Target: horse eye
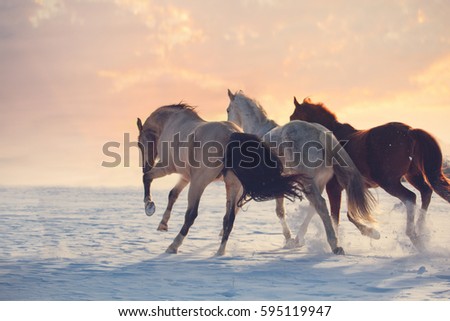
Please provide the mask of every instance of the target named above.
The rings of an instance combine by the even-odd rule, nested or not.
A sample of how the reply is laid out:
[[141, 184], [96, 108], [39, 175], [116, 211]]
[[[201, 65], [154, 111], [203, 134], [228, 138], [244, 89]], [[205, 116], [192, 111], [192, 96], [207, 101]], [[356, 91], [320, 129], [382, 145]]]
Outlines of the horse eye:
[[230, 110], [229, 109], [228, 107], [226, 110], [226, 111], [228, 114]]

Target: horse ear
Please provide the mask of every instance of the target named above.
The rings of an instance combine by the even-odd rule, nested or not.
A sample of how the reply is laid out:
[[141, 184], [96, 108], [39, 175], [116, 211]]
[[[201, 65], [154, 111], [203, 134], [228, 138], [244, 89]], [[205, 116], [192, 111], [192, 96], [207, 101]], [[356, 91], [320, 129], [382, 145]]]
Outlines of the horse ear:
[[139, 130], [139, 132], [141, 132], [143, 128], [142, 122], [140, 118], [137, 118], [137, 126]]
[[228, 95], [230, 99], [230, 101], [233, 101], [235, 99], [235, 95], [229, 90], [231, 89], [228, 89]]
[[294, 97], [294, 105], [297, 107], [301, 106], [300, 105], [297, 100], [295, 96]]
[[310, 97], [306, 97], [305, 99], [304, 97], [303, 103], [310, 104], [312, 103]]

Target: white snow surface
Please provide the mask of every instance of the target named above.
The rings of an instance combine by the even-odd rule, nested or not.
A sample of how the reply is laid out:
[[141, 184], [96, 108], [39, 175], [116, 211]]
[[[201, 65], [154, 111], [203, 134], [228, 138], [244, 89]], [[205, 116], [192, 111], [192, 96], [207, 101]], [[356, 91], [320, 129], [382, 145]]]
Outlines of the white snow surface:
[[[201, 201], [199, 215], [177, 255], [164, 254], [165, 250], [181, 228], [186, 206], [186, 190], [182, 193], [173, 210], [168, 232], [156, 232], [157, 227], [167, 203], [168, 190], [158, 190], [155, 180], [153, 194], [157, 209], [155, 216], [147, 217], [144, 212], [141, 188], [128, 188], [0, 187], [0, 300], [285, 300], [450, 300], [450, 205], [434, 194], [429, 211], [429, 241], [427, 253], [417, 253], [404, 233], [406, 215], [404, 206], [380, 189], [372, 190], [379, 201], [375, 214], [381, 236], [381, 240], [371, 240], [361, 234], [346, 218], [346, 204], [342, 208], [339, 239], [346, 252], [345, 256], [333, 255], [326, 241], [323, 227], [318, 215], [314, 217], [306, 237], [306, 246], [296, 249], [283, 249], [284, 239], [275, 211], [274, 201], [261, 203], [251, 202], [238, 214], [225, 257], [213, 257], [220, 243], [219, 234], [224, 213], [225, 191], [222, 183], [212, 183], [205, 192]], [[294, 232], [302, 220], [306, 202], [287, 203], [288, 222]]]

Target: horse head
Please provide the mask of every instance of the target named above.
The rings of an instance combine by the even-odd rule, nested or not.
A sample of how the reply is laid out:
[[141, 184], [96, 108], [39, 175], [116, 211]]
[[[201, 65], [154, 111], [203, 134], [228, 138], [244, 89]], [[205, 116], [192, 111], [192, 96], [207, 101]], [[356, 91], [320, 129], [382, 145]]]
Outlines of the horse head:
[[226, 110], [227, 112], [227, 121], [232, 122], [241, 127], [243, 127], [242, 120], [240, 116], [241, 113], [239, 109], [239, 105], [237, 101], [236, 100], [236, 96], [242, 92], [238, 92], [234, 94], [228, 88], [228, 94], [230, 101], [230, 102]]
[[297, 100], [294, 96], [294, 102], [295, 108], [293, 113], [290, 117], [290, 120], [300, 120], [309, 122], [318, 123], [330, 129], [337, 120], [335, 115], [322, 103], [313, 103], [309, 97], [306, 97], [301, 104]]
[[143, 127], [142, 120], [139, 117], [137, 120], [137, 126], [139, 131], [138, 140], [138, 145], [141, 152], [141, 156], [143, 173], [144, 197], [145, 207], [145, 211], [148, 216], [153, 215], [155, 211], [155, 207], [154, 203], [150, 200], [150, 187], [151, 181], [146, 174], [150, 172], [154, 165], [157, 155], [157, 151], [156, 146], [157, 138], [153, 131], [149, 128], [145, 127], [147, 124], [145, 123]]

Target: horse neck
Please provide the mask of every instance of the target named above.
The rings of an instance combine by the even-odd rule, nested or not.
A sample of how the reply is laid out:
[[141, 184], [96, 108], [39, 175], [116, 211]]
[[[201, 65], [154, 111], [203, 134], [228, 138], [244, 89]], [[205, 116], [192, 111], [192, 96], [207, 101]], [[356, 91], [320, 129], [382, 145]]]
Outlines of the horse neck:
[[170, 111], [161, 117], [155, 118], [153, 123], [155, 132], [159, 136], [164, 130], [168, 131], [172, 131], [176, 130], [180, 123], [181, 123], [187, 127], [191, 126], [193, 127], [197, 126], [198, 122], [204, 122], [204, 120], [196, 114], [191, 113], [184, 111]]
[[274, 128], [279, 126], [275, 121], [270, 119], [260, 110], [256, 108], [252, 108], [252, 113], [246, 113], [243, 117], [243, 129], [245, 133], [253, 134], [259, 137], [261, 137]]
[[347, 140], [351, 136], [358, 132], [354, 127], [347, 123], [341, 123], [337, 121], [335, 121], [330, 127], [329, 129], [331, 130], [338, 140]]
[[248, 133], [253, 134], [261, 138], [262, 137], [267, 133], [276, 127], [278, 127], [278, 125], [275, 121], [268, 119], [264, 122], [260, 123], [256, 123], [250, 124], [246, 129], [246, 126], [243, 127], [244, 132]]

